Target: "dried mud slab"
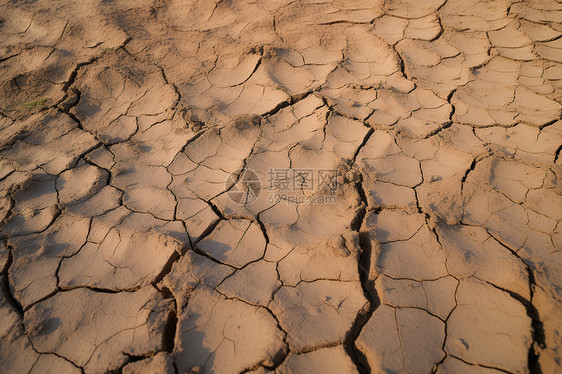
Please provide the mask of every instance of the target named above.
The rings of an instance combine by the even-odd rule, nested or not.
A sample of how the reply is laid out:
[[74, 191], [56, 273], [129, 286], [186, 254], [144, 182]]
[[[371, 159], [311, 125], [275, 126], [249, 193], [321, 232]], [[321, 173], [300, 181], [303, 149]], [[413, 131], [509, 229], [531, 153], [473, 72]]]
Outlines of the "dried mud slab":
[[75, 2], [38, 0], [31, 2], [0, 1], [0, 362], [1, 373], [301, 373], [553, 373], [562, 371], [562, 157], [562, 5], [554, 0], [502, 1], [453, 0], [247, 1], [89, 1]]

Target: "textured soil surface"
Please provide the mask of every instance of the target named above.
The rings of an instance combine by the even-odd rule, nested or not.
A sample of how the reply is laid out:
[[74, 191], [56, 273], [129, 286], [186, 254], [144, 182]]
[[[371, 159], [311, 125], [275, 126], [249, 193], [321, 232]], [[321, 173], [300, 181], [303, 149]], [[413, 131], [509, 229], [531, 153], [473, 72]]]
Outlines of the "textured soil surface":
[[[5, 373], [366, 373], [562, 373], [562, 105], [562, 4], [554, 0], [152, 0], [0, 1], [0, 372]], [[272, 199], [272, 173], [294, 184], [297, 173], [333, 171], [328, 189], [298, 187]]]

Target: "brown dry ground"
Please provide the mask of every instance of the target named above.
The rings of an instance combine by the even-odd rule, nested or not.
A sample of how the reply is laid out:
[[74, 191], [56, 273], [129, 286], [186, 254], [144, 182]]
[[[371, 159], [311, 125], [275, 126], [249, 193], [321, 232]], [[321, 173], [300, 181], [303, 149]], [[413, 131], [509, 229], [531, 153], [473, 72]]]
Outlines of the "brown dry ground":
[[[562, 145], [562, 4], [554, 0], [161, 0], [1, 1], [0, 6], [0, 369], [1, 373], [187, 373], [306, 373], [562, 373]], [[338, 169], [336, 203], [311, 203], [326, 190], [294, 190], [301, 202], [273, 201], [265, 187], [270, 169]], [[230, 199], [232, 191], [247, 191], [246, 170], [252, 170], [263, 182], [260, 196], [241, 205]]]

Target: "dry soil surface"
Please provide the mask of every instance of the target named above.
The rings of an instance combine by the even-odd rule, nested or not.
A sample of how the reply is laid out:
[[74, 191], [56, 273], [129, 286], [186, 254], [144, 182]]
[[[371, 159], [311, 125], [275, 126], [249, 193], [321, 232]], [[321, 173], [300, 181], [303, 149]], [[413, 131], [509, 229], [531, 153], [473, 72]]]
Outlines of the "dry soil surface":
[[[562, 3], [554, 0], [155, 0], [1, 1], [0, 8], [0, 372], [5, 373], [270, 373], [562, 373], [562, 120]], [[294, 182], [314, 174], [316, 187]], [[320, 172], [326, 172], [328, 183], [319, 188]], [[275, 188], [289, 193], [275, 197]]]

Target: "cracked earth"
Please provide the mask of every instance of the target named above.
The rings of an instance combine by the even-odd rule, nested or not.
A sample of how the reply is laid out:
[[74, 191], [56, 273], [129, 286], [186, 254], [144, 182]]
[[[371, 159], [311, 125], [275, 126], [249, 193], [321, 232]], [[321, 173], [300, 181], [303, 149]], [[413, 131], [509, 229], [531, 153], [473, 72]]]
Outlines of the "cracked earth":
[[[277, 0], [5, 1], [0, 2], [0, 363], [2, 373], [306, 373], [562, 373], [562, 120], [562, 4], [554, 0]], [[336, 204], [309, 204], [313, 194], [302, 190], [303, 203], [270, 202], [263, 191], [256, 200], [237, 205], [227, 194], [244, 182], [241, 171], [252, 170], [265, 183], [270, 168], [339, 170]]]

